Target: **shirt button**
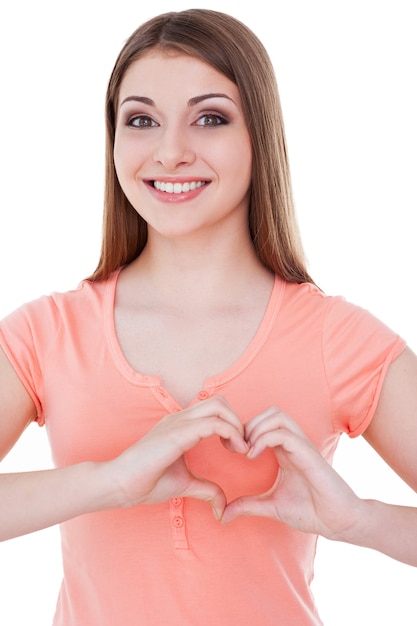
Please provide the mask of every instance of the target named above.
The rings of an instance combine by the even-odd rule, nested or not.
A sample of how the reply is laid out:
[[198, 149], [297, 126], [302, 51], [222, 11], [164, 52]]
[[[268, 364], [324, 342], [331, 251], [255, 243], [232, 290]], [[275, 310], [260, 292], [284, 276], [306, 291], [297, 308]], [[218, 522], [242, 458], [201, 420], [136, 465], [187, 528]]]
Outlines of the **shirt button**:
[[198, 397], [200, 400], [204, 400], [208, 398], [209, 397], [209, 393], [208, 392], [203, 390], [198, 393]]
[[174, 527], [179, 528], [183, 527], [184, 523], [184, 519], [182, 517], [178, 516], [177, 516], [173, 519], [173, 523]]
[[166, 391], [162, 388], [158, 388], [157, 391], [160, 396], [164, 398], [168, 398], [168, 395]]
[[173, 505], [177, 507], [181, 506], [182, 502], [182, 498], [178, 497], [174, 497], [176, 498], [172, 498], [170, 501], [172, 504]]

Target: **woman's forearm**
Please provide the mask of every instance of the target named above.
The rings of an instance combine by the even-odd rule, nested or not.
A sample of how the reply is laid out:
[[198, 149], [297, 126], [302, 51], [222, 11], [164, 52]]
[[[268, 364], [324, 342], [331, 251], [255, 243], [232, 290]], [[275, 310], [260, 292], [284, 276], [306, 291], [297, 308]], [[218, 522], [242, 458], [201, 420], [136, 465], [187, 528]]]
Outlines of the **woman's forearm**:
[[119, 505], [115, 489], [111, 487], [113, 481], [108, 479], [107, 465], [103, 463], [83, 463], [62, 468], [33, 472], [0, 474], [0, 541], [5, 540], [39, 530], [62, 522], [86, 513], [115, 507]]
[[417, 566], [417, 508], [397, 505], [388, 504], [375, 500], [363, 500], [361, 505], [357, 523], [342, 536], [335, 538], [352, 544], [377, 550], [397, 560], [413, 566]]
[[184, 454], [201, 440], [215, 435], [221, 438], [232, 452], [246, 454], [248, 447], [243, 436], [243, 427], [238, 417], [222, 397], [214, 397], [181, 411], [164, 417], [142, 438], [115, 458], [103, 463], [88, 462], [57, 469], [34, 472], [0, 475], [0, 541], [51, 526], [84, 514], [106, 509], [132, 506], [143, 503], [149, 504], [163, 502], [173, 497], [195, 497], [210, 503], [219, 519], [226, 505], [226, 497], [220, 486], [201, 477], [194, 476], [188, 469]]

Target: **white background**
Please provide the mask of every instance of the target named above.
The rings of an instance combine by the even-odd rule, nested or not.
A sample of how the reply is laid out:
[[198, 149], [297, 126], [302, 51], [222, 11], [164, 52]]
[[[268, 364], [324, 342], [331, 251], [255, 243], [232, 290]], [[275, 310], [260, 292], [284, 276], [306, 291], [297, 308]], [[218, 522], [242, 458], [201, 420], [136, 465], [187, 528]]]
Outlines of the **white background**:
[[[138, 24], [157, 13], [196, 6], [224, 10], [248, 24], [266, 45], [276, 68], [284, 113], [298, 214], [313, 277], [328, 294], [340, 294], [370, 310], [407, 339], [412, 349], [417, 350], [415, 278], [417, 261], [415, 241], [417, 123], [416, 67], [417, 51], [415, 2], [403, 0], [280, 0], [187, 2], [154, 0], [151, 4], [133, 0], [52, 2], [47, 0], [3, 2], [0, 11], [1, 93], [0, 317], [40, 294], [73, 288], [96, 267], [100, 238], [103, 178], [103, 105], [106, 83], [120, 46]], [[417, 570], [368, 550], [323, 541], [319, 542], [314, 589], [325, 626], [416, 626], [417, 622]], [[60, 581], [59, 535], [56, 528], [0, 544], [0, 625], [5, 626], [49, 626]], [[396, 477], [363, 441], [345, 439], [336, 457], [336, 467], [361, 496], [416, 505], [417, 496]], [[51, 463], [44, 430], [32, 425], [1, 466], [5, 472], [48, 467]]]

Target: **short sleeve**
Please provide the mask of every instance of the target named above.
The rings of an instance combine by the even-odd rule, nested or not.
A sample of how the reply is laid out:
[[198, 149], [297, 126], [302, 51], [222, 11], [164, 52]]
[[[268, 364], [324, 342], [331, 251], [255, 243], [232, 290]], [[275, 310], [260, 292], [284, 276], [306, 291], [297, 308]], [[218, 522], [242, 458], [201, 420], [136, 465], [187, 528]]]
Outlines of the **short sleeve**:
[[398, 357], [405, 347], [405, 341], [378, 319], [366, 310], [349, 303], [341, 297], [330, 298], [323, 330], [323, 359], [332, 403], [334, 426], [337, 432], [347, 432], [352, 438], [363, 433], [372, 419], [377, 405], [385, 376], [390, 364]]
[[40, 350], [46, 350], [48, 338], [53, 331], [50, 325], [50, 298], [44, 297], [36, 301], [26, 304], [4, 318], [0, 323], [0, 344], [15, 370], [24, 386], [34, 402], [37, 410], [37, 421], [39, 425], [44, 425], [44, 415], [42, 399], [43, 395], [43, 384], [40, 363]]

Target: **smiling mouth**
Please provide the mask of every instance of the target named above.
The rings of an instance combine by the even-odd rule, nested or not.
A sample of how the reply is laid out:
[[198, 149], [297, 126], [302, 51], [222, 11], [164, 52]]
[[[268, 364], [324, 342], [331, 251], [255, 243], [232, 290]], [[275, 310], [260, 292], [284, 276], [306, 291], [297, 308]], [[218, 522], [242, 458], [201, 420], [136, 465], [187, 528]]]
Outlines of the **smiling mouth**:
[[171, 194], [179, 194], [189, 192], [199, 188], [205, 185], [207, 181], [194, 181], [182, 183], [178, 182], [173, 183], [155, 180], [152, 185], [158, 190]]

